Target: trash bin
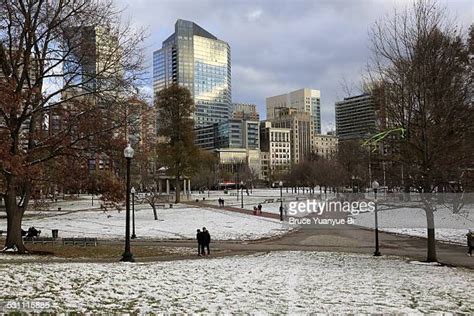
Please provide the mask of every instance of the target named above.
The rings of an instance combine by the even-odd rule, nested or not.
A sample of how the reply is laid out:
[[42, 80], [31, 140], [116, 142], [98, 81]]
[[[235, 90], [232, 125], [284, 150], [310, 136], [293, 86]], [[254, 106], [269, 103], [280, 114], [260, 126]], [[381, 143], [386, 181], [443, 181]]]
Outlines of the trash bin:
[[58, 207], [58, 211], [61, 211], [61, 207]]
[[58, 237], [58, 229], [53, 229], [52, 232], [52, 238], [57, 239]]
[[169, 204], [169, 207], [172, 208], [173, 208], [173, 204]]

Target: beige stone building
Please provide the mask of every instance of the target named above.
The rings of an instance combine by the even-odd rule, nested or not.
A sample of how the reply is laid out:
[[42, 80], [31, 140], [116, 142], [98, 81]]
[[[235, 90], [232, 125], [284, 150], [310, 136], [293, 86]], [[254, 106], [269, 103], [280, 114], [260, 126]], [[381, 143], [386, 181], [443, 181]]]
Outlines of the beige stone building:
[[289, 170], [291, 163], [291, 132], [289, 128], [281, 128], [273, 127], [271, 121], [265, 121], [260, 124], [261, 156], [261, 166], [262, 172], [261, 174], [263, 179], [268, 180], [271, 173], [277, 170], [280, 172]]
[[266, 98], [266, 107], [267, 119], [271, 120], [279, 116], [279, 112], [285, 109], [293, 108], [299, 111], [306, 112], [312, 116], [314, 129], [315, 134], [321, 134], [321, 125], [320, 102], [320, 91], [307, 88], [301, 89], [284, 94]]
[[318, 155], [327, 159], [332, 159], [336, 154], [338, 146], [338, 140], [337, 136], [333, 135], [315, 135], [314, 138], [314, 152]]
[[277, 116], [270, 120], [272, 127], [279, 128], [289, 129], [290, 133], [290, 158], [292, 164], [296, 164], [307, 159], [314, 150], [314, 122], [313, 117], [310, 113], [297, 110], [293, 108], [281, 108]]

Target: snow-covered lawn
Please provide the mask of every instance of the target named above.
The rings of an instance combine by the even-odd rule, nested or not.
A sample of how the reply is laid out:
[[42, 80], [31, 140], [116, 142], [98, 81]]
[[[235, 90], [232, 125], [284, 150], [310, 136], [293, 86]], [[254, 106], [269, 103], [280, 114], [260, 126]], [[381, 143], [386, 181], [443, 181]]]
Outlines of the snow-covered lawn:
[[[158, 209], [158, 221], [154, 220], [151, 208], [141, 204], [135, 209], [136, 229], [136, 235], [140, 238], [169, 239], [184, 239], [195, 238], [196, 230], [205, 226], [210, 232], [213, 239], [226, 240], [252, 240], [284, 234], [290, 229], [289, 224], [281, 223], [277, 220], [259, 217], [221, 210], [192, 208], [181, 205], [176, 205], [171, 209]], [[109, 238], [122, 238], [124, 234], [125, 211], [110, 211], [106, 213], [92, 210], [88, 211], [65, 212], [60, 215], [56, 212], [51, 216], [47, 216], [43, 213], [41, 217], [30, 217], [23, 220], [23, 229], [33, 226], [42, 231], [42, 236], [51, 236], [51, 229], [59, 229], [59, 237], [86, 237]], [[0, 229], [6, 230], [6, 219], [0, 219]]]
[[474, 293], [472, 289], [474, 274], [468, 270], [453, 268], [412, 264], [400, 259], [350, 254], [305, 252], [276, 252], [262, 255], [154, 263], [128, 264], [120, 263], [98, 264], [43, 264], [0, 264], [2, 299], [4, 304], [21, 302], [36, 306], [42, 305], [50, 311], [107, 312], [230, 313], [287, 313], [291, 314], [316, 312], [337, 313], [474, 313]]
[[[383, 210], [378, 212], [379, 228], [384, 231], [420, 237], [426, 237], [427, 233], [426, 228], [426, 218], [425, 213], [422, 209], [404, 208], [399, 209]], [[469, 229], [474, 229], [474, 211], [466, 212], [459, 214], [455, 214], [451, 211], [446, 209], [441, 209], [434, 212], [435, 220], [435, 233], [438, 240], [462, 244], [466, 244], [466, 234]], [[374, 228], [374, 213], [361, 213], [355, 217], [355, 224], [361, 226]]]

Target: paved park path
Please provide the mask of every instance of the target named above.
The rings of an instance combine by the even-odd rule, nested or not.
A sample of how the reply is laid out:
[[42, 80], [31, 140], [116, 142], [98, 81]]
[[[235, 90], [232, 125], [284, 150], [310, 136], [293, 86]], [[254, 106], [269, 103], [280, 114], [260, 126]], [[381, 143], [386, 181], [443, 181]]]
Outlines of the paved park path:
[[[213, 247], [225, 250], [240, 251], [295, 251], [320, 251], [343, 252], [367, 254], [373, 254], [375, 246], [373, 230], [353, 225], [347, 225], [335, 229], [329, 226], [319, 225], [303, 225], [300, 229], [280, 237], [266, 240], [250, 242], [216, 242]], [[427, 239], [423, 238], [379, 232], [380, 248], [382, 255], [392, 255], [409, 259], [422, 261], [426, 259]], [[474, 269], [474, 257], [467, 256], [467, 248], [463, 246], [441, 242], [437, 242], [437, 249], [438, 261], [443, 264], [453, 266], [459, 266]], [[252, 211], [234, 207], [220, 207], [209, 203], [205, 203], [201, 202], [188, 202], [188, 204], [196, 207], [222, 209], [229, 211], [247, 214], [252, 214]], [[261, 216], [271, 218], [279, 218], [278, 214], [263, 212]], [[168, 245], [184, 243], [182, 242], [172, 242]], [[195, 246], [191, 241], [190, 246]], [[167, 242], [160, 242], [166, 245]]]
[[[191, 202], [187, 201], [189, 202], [184, 202], [182, 203], [193, 207], [202, 208], [212, 209], [223, 210], [240, 213], [249, 215], [253, 215], [253, 210], [244, 209], [233, 206], [226, 206], [222, 207], [217, 205], [201, 201], [197, 202]], [[262, 211], [260, 215], [257, 216], [259, 216], [267, 218], [279, 219], [279, 214], [271, 213]]]

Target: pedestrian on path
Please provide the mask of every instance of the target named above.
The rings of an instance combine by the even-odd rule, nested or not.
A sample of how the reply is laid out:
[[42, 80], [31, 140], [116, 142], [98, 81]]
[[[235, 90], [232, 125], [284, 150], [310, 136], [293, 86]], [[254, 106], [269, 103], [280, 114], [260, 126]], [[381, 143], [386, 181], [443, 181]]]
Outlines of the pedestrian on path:
[[259, 202], [258, 207], [258, 214], [260, 214], [261, 216], [262, 212], [262, 206]]
[[201, 254], [204, 255], [205, 255], [205, 247], [207, 251], [207, 255], [210, 255], [210, 247], [211, 237], [209, 231], [204, 227], [203, 226], [202, 231], [203, 241], [201, 250]]
[[196, 240], [197, 238], [198, 246], [198, 256], [202, 256], [204, 251], [203, 244], [203, 231], [202, 233], [200, 229], [197, 229]]

